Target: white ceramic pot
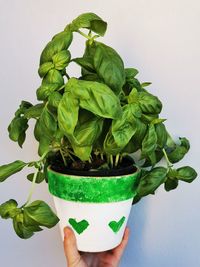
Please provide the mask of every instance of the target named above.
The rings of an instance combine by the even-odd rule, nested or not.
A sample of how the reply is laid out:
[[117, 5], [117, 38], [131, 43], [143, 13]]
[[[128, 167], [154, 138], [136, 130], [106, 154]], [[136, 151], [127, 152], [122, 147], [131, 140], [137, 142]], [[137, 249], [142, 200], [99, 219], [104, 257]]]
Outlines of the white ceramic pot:
[[85, 177], [58, 173], [48, 168], [48, 177], [49, 191], [53, 196], [57, 214], [60, 220], [60, 228], [62, 237], [63, 239], [63, 230], [65, 226], [70, 226], [74, 231], [76, 236], [78, 249], [81, 251], [90, 252], [97, 252], [109, 250], [119, 245], [122, 239], [132, 205], [132, 200], [136, 193], [136, 189], [139, 175], [138, 171], [132, 174], [109, 177]]

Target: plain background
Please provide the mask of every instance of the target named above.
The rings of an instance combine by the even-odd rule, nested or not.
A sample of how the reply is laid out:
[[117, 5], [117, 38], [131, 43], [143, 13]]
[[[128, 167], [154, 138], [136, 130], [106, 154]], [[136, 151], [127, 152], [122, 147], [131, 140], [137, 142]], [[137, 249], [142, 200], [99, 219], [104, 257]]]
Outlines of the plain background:
[[[108, 31], [103, 41], [117, 50], [124, 60], [126, 67], [134, 67], [140, 70], [139, 79], [143, 81], [150, 81], [154, 84], [148, 89], [160, 98], [164, 104], [162, 117], [167, 119], [166, 124], [173, 137], [186, 136], [191, 142], [191, 149], [180, 165], [192, 165], [199, 173], [199, 138], [200, 122], [199, 118], [200, 76], [200, 2], [196, 0], [126, 0], [122, 1], [110, 0], [95, 0], [91, 1], [79, 0], [41, 0], [0, 0], [0, 84], [1, 96], [0, 115], [0, 146], [1, 150], [0, 163], [4, 164], [19, 159], [26, 161], [37, 159], [37, 145], [32, 136], [32, 126], [28, 132], [27, 140], [22, 150], [8, 138], [7, 127], [22, 98], [36, 104], [35, 90], [39, 87], [41, 81], [37, 73], [40, 53], [52, 36], [64, 29], [65, 25], [78, 15], [85, 12], [95, 12], [108, 22]], [[138, 204], [132, 208], [129, 224], [131, 231], [130, 241], [121, 263], [121, 267], [200, 267], [200, 218], [199, 205], [200, 201], [199, 178], [191, 184], [180, 183], [178, 189], [167, 194], [162, 187], [157, 191], [156, 195], [147, 197]], [[17, 266], [24, 267], [62, 267], [66, 266], [61, 239], [58, 226], [51, 230], [45, 230], [29, 240], [20, 240], [15, 234], [12, 227], [11, 221], [0, 220], [0, 265], [7, 267]], [[21, 206], [26, 200], [31, 183], [26, 180], [27, 169], [9, 179], [0, 185], [0, 203], [12, 198], [16, 199]], [[36, 187], [33, 199], [43, 199], [53, 206], [52, 199], [48, 192], [46, 183]], [[76, 36], [77, 43], [72, 48], [73, 55], [78, 56], [82, 54], [84, 38]], [[78, 73], [77, 68], [72, 67], [70, 75]]]

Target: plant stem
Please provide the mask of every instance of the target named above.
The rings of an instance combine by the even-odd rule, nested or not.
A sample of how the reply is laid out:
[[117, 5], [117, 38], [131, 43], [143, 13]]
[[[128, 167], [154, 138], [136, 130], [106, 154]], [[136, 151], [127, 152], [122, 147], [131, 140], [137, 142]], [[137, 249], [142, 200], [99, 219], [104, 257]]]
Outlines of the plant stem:
[[165, 149], [163, 148], [162, 150], [167, 163], [168, 168], [174, 167], [172, 166], [174, 165], [170, 162]]
[[27, 205], [30, 201], [31, 200], [34, 189], [37, 176], [37, 175], [39, 171], [39, 170], [38, 168], [34, 174], [32, 183], [30, 191], [26, 202], [23, 206], [23, 207], [26, 206], [27, 206]]
[[112, 169], [113, 167], [113, 155], [110, 155], [110, 163]]
[[120, 155], [121, 154], [117, 154], [115, 160], [115, 166], [117, 166], [119, 161]]
[[91, 39], [91, 37], [79, 30], [77, 30], [77, 32], [89, 40]]
[[60, 149], [60, 153], [62, 157], [64, 164], [64, 166], [67, 166], [67, 163], [63, 153], [62, 149]]

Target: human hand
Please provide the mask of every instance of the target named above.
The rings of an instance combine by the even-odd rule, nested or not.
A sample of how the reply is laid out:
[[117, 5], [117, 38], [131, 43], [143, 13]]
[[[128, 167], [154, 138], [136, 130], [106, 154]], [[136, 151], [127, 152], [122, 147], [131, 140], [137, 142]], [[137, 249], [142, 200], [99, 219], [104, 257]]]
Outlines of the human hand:
[[124, 235], [121, 243], [115, 248], [111, 250], [103, 252], [91, 253], [83, 252], [79, 252], [77, 248], [75, 235], [73, 231], [70, 227], [65, 227], [64, 232], [64, 250], [67, 261], [68, 267], [116, 267], [118, 266], [123, 253], [128, 242], [129, 234], [129, 228], [126, 227]]

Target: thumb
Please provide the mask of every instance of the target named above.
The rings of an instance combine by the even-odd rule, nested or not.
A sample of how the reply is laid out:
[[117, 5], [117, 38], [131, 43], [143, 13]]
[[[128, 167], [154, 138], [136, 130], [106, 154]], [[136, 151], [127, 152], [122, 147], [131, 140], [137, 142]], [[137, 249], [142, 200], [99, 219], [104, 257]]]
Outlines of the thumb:
[[67, 260], [67, 263], [69, 267], [78, 266], [81, 261], [81, 257], [78, 251], [76, 243], [76, 239], [75, 235], [73, 231], [70, 227], [65, 227], [64, 230], [64, 249]]

